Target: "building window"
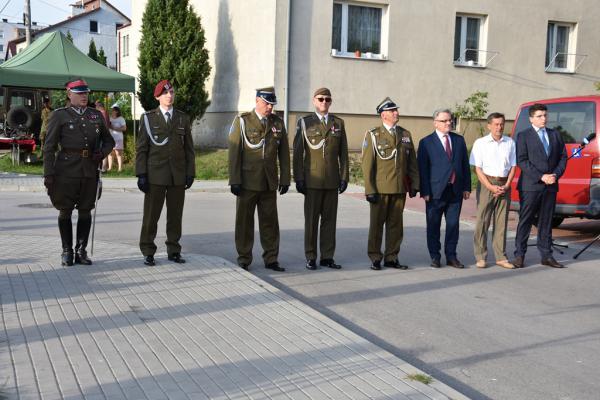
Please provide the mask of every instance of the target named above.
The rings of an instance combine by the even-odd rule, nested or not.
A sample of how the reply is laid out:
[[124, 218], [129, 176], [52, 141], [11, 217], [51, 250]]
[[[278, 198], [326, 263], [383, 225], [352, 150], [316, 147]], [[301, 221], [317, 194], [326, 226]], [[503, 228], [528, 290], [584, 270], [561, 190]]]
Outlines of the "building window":
[[384, 45], [383, 41], [385, 6], [364, 6], [346, 2], [334, 2], [333, 7], [332, 34], [332, 49], [334, 54], [344, 56], [351, 56], [355, 54], [374, 56], [374, 58], [383, 58], [384, 52]]
[[547, 45], [545, 61], [545, 66], [547, 71], [564, 72], [573, 72], [574, 57], [575, 55], [571, 45], [571, 42], [574, 30], [574, 25], [572, 24], [555, 22], [548, 22], [547, 39]]
[[129, 35], [124, 35], [122, 38], [122, 55], [123, 57], [127, 57], [129, 54]]
[[90, 33], [98, 33], [98, 22], [93, 20], [90, 20]]
[[[0, 44], [0, 53], [1, 53], [1, 52], [5, 51], [3, 49], [3, 44]], [[0, 54], [0, 55], [0, 57], [3, 55]]]
[[455, 64], [469, 66], [485, 66], [485, 52], [486, 54], [484, 31], [486, 16], [465, 15], [457, 14], [455, 21], [454, 52], [453, 59]]

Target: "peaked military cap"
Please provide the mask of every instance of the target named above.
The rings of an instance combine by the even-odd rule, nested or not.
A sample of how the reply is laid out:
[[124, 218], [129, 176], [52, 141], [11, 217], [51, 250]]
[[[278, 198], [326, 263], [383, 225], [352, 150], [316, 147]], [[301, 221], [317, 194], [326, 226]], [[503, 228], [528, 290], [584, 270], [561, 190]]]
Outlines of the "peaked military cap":
[[69, 81], [66, 85], [66, 89], [69, 90], [74, 93], [85, 93], [90, 92], [90, 90], [86, 81], [80, 78], [77, 78], [77, 79]]
[[384, 111], [393, 110], [398, 108], [398, 106], [388, 97], [387, 97], [376, 107], [376, 111], [379, 115], [380, 114]]
[[318, 89], [314, 92], [313, 98], [319, 95], [327, 96], [331, 97], [332, 96], [330, 90], [327, 88], [323, 87]]
[[268, 103], [274, 105], [278, 102], [277, 101], [274, 87], [270, 86], [272, 87], [268, 87], [256, 89], [257, 93], [256, 92], [256, 97], [259, 97]]

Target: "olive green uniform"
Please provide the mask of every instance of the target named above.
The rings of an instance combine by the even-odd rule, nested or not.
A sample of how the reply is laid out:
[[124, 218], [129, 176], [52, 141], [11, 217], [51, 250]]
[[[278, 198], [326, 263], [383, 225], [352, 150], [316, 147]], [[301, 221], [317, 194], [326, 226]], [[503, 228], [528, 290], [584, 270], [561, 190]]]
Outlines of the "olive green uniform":
[[39, 137], [42, 150], [43, 150], [44, 145], [48, 127], [48, 123], [50, 115], [52, 111], [52, 109], [45, 107], [44, 107], [41, 112], [41, 124], [40, 133]]
[[[242, 185], [242, 191], [236, 201], [235, 243], [238, 254], [238, 263], [249, 265], [252, 261], [252, 252], [254, 237], [254, 215], [257, 207], [258, 214], [260, 238], [263, 249], [263, 259], [266, 265], [277, 262], [280, 241], [276, 198], [276, 191], [279, 185], [290, 185], [290, 163], [289, 144], [283, 120], [274, 114], [267, 116], [264, 128], [254, 110], [236, 117], [229, 132], [229, 185]], [[279, 160], [279, 172], [277, 162]]]
[[144, 114], [140, 120], [140, 130], [137, 138], [136, 149], [136, 176], [147, 175], [150, 188], [144, 197], [144, 211], [139, 244], [143, 256], [155, 255], [157, 247], [154, 242], [157, 232], [157, 225], [166, 198], [167, 215], [166, 228], [167, 239], [165, 243], [167, 247], [167, 254], [181, 253], [180, 241], [182, 229], [182, 218], [185, 195], [186, 176], [195, 176], [195, 155], [189, 116], [174, 108], [169, 127], [159, 107]]
[[298, 120], [293, 149], [293, 169], [295, 182], [304, 181], [306, 188], [304, 203], [305, 229], [304, 243], [306, 259], [315, 261], [317, 254], [317, 239], [319, 232], [319, 218], [320, 220], [320, 248], [321, 260], [328, 259], [333, 259], [336, 243], [336, 230], [338, 195], [341, 180], [348, 182], [349, 172], [347, 139], [344, 122], [341, 118], [329, 114], [325, 125], [316, 114], [312, 113]]
[[[379, 194], [379, 202], [370, 204], [370, 221], [368, 245], [368, 254], [371, 261], [382, 260], [391, 262], [397, 259], [403, 237], [403, 211], [407, 193], [411, 190], [419, 190], [419, 174], [414, 145], [410, 132], [397, 125], [393, 135], [382, 125], [367, 132], [363, 143], [362, 166], [365, 182], [365, 194]], [[386, 228], [385, 251], [382, 255], [381, 248], [384, 224]]]

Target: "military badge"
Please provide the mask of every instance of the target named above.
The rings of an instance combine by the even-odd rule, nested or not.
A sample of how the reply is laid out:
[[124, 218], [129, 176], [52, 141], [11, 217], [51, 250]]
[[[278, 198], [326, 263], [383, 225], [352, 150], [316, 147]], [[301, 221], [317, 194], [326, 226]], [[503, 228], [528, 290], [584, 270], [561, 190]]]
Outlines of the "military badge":
[[410, 144], [411, 142], [410, 137], [402, 137], [401, 142], [404, 143]]

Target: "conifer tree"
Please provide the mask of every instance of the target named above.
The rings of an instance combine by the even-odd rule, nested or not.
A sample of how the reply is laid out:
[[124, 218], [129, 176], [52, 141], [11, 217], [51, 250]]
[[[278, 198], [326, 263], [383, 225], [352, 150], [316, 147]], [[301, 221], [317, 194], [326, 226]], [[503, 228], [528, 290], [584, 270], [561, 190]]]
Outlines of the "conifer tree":
[[103, 47], [100, 47], [100, 49], [98, 53], [97, 60], [99, 63], [105, 66], [107, 66], [107, 58], [104, 51]]
[[97, 62], [98, 62], [98, 55], [94, 40], [93, 41], [93, 37], [90, 41], [88, 53], [87, 55], [92, 59]]
[[209, 75], [210, 69], [208, 58], [208, 52], [205, 48], [205, 36], [200, 19], [193, 10], [188, 0], [148, 0], [144, 13], [142, 23], [142, 35], [139, 47], [138, 67], [140, 72], [138, 97], [144, 109], [149, 110], [156, 107], [158, 103], [153, 95], [154, 86], [161, 80], [169, 79], [175, 87], [176, 94], [175, 101], [175, 107], [185, 112], [193, 119], [202, 116], [210, 103], [205, 88], [205, 82]]
[[71, 34], [70, 30], [68, 30], [66, 36], [67, 39], [72, 43], [73, 43], [73, 38]]

